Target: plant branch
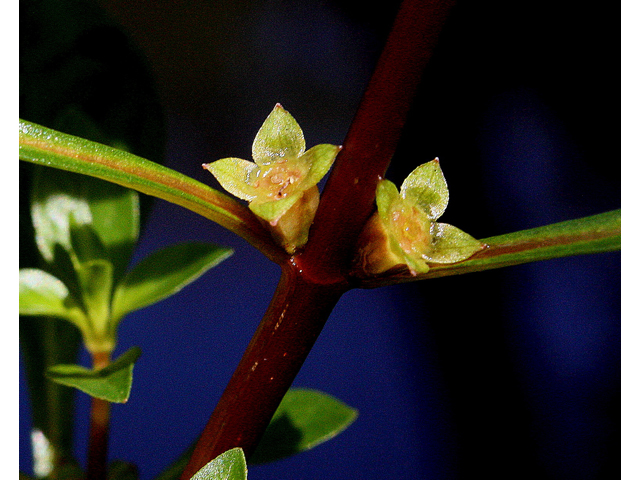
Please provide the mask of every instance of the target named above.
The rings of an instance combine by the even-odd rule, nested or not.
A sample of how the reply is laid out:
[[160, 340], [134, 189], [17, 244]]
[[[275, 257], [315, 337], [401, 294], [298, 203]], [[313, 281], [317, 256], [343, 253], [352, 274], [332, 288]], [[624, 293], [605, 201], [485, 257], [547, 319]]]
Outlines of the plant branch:
[[308, 243], [302, 252], [285, 265], [276, 293], [251, 342], [200, 438], [190, 461], [181, 478], [187, 480], [208, 462], [228, 449], [240, 446], [249, 457], [284, 395], [293, 381], [340, 296], [349, 289], [348, 276], [353, 250], [359, 234], [373, 210], [377, 183], [384, 175], [398, 142], [403, 125], [425, 66], [433, 51], [436, 41], [452, 2], [448, 0], [404, 0], [391, 33], [326, 186]]
[[[401, 6], [383, 51], [344, 142], [323, 192], [308, 243], [297, 261], [311, 275], [318, 276], [323, 281], [344, 277], [349, 266], [356, 240], [374, 209], [376, 185], [383, 178], [395, 151], [408, 113], [426, 66], [432, 55], [447, 16], [454, 3], [452, 0], [405, 0]], [[316, 260], [320, 258], [325, 259], [321, 264]]]
[[287, 257], [284, 251], [275, 243], [266, 229], [249, 209], [232, 198], [212, 188], [176, 171], [124, 151], [69, 135], [22, 120], [20, 124], [20, 159], [25, 161], [97, 177], [180, 205], [217, 223], [242, 237], [276, 263], [284, 263]]
[[361, 276], [356, 282], [359, 287], [369, 288], [486, 270], [556, 258], [621, 250], [621, 210], [615, 210], [610, 212], [503, 235], [481, 239], [488, 247], [465, 261], [454, 264], [431, 265], [428, 273], [412, 276], [407, 269], [401, 269], [376, 276], [368, 277]]
[[[105, 400], [92, 397], [91, 400], [90, 419], [89, 442], [87, 468], [87, 479], [94, 480], [105, 480], [107, 476], [107, 465], [108, 439], [111, 404]], [[99, 370], [110, 364], [110, 356], [108, 352], [93, 353], [93, 368]]]
[[274, 413], [313, 346], [333, 308], [341, 296], [348, 288], [348, 284], [332, 285], [318, 285], [307, 282], [293, 263], [282, 267], [282, 276], [270, 305], [238, 366], [208, 422], [182, 475], [181, 480], [188, 480], [203, 466], [218, 455], [234, 447], [241, 446], [247, 457], [251, 455]]

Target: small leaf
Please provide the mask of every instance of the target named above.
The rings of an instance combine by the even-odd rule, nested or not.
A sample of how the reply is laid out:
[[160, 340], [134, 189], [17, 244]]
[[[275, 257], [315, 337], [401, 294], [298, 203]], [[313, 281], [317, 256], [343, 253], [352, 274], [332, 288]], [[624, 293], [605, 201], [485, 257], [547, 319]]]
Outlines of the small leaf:
[[114, 297], [112, 309], [112, 317], [114, 322], [119, 321], [126, 314], [164, 299], [176, 293], [184, 287], [227, 258], [233, 253], [232, 249], [221, 247], [213, 244], [190, 242], [173, 245], [158, 251], [144, 259], [129, 272], [117, 288]]
[[116, 403], [126, 403], [130, 395], [134, 362], [139, 358], [141, 352], [138, 347], [132, 347], [111, 364], [99, 370], [90, 370], [78, 365], [56, 365], [48, 369], [47, 376], [57, 383], [76, 388], [94, 397]]
[[250, 201], [257, 197], [255, 186], [250, 185], [249, 181], [253, 172], [260, 167], [254, 163], [238, 158], [226, 158], [207, 164], [203, 164], [203, 168], [211, 172], [223, 188], [233, 195], [241, 199]]
[[304, 191], [297, 191], [296, 193], [275, 201], [261, 203], [253, 202], [249, 205], [250, 210], [256, 214], [259, 217], [267, 222], [274, 223], [281, 217], [295, 204], [300, 200], [304, 194]]
[[442, 215], [446, 208], [449, 198], [448, 188], [438, 159], [421, 165], [412, 171], [405, 180], [402, 185], [400, 191], [403, 198], [416, 202], [428, 215], [431, 220], [436, 220]]
[[71, 248], [79, 262], [83, 262], [95, 260], [105, 260], [109, 258], [105, 248], [96, 232], [91, 224], [77, 225], [73, 219], [71, 219], [70, 226], [70, 240]]
[[[108, 335], [109, 327], [111, 297], [113, 284], [113, 265], [107, 260], [97, 259], [81, 263], [77, 265], [76, 270], [82, 294], [84, 305], [88, 316], [91, 322], [91, 329], [100, 337], [104, 335]], [[106, 340], [106, 338], [97, 338], [100, 340]]]
[[50, 316], [66, 319], [77, 325], [83, 322], [83, 315], [79, 305], [71, 295], [64, 283], [54, 276], [44, 271], [37, 269], [21, 269], [19, 273], [19, 315]]
[[283, 108], [280, 104], [276, 105], [259, 130], [254, 140], [252, 148], [252, 156], [257, 165], [264, 165], [285, 159], [293, 159], [299, 157], [304, 153], [306, 148], [303, 133], [299, 125], [292, 115]]
[[431, 228], [431, 235], [432, 249], [424, 252], [422, 256], [427, 262], [438, 263], [456, 263], [467, 259], [484, 248], [484, 244], [456, 227], [448, 224], [433, 222]]
[[394, 183], [386, 179], [380, 181], [376, 190], [376, 202], [379, 214], [382, 218], [383, 222], [388, 223], [388, 217], [390, 208], [396, 201], [399, 196], [398, 190]]
[[247, 480], [247, 467], [244, 454], [242, 448], [233, 448], [220, 455], [199, 470], [190, 480]]
[[334, 437], [344, 430], [357, 418], [358, 412], [344, 403], [325, 393], [308, 389], [290, 389], [282, 400], [258, 446], [249, 460], [252, 464], [271, 462], [308, 450]]
[[305, 190], [319, 183], [329, 170], [342, 147], [329, 144], [320, 144], [311, 148], [298, 159], [309, 164], [310, 168], [304, 179], [298, 188]]

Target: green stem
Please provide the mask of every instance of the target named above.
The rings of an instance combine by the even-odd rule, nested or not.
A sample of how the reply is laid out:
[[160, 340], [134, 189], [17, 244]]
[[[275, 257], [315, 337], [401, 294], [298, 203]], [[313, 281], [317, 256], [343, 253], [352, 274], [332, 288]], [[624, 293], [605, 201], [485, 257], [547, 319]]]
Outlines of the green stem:
[[279, 246], [275, 243], [266, 229], [249, 209], [228, 196], [183, 174], [127, 152], [59, 132], [21, 119], [20, 124], [20, 159], [33, 163], [97, 177], [180, 205], [213, 221], [242, 237], [276, 263], [286, 262], [286, 255]]
[[465, 261], [454, 264], [431, 265], [428, 273], [413, 276], [405, 269], [393, 271], [373, 277], [358, 278], [355, 282], [359, 287], [372, 288], [387, 285], [467, 273], [492, 269], [555, 258], [621, 250], [621, 210], [615, 210], [610, 212], [503, 235], [481, 239], [488, 247]]

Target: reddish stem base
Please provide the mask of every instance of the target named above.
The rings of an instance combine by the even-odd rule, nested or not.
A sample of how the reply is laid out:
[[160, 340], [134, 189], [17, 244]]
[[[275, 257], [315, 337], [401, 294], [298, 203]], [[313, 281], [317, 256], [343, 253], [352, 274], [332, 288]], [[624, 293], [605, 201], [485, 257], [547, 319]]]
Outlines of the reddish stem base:
[[305, 360], [322, 329], [331, 311], [341, 296], [348, 288], [347, 284], [318, 285], [306, 281], [303, 274], [291, 263], [282, 268], [282, 276], [273, 299], [265, 315], [202, 434], [189, 463], [181, 476], [181, 480], [188, 480], [203, 466], [217, 456], [234, 447], [242, 446], [247, 457], [251, 455], [274, 413]]

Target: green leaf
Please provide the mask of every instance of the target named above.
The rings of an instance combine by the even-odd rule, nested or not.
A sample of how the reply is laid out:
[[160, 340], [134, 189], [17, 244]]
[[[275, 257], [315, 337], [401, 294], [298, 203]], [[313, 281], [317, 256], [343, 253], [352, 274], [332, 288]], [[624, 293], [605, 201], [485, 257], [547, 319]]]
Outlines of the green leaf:
[[388, 223], [388, 217], [390, 208], [399, 197], [399, 193], [397, 188], [393, 182], [384, 179], [379, 182], [376, 191], [376, 202], [378, 211], [384, 223]]
[[19, 127], [20, 133], [20, 160], [104, 179], [171, 202], [189, 209], [217, 223], [241, 236], [274, 261], [284, 261], [285, 255], [281, 248], [276, 244], [267, 230], [248, 208], [226, 195], [173, 170], [124, 151], [59, 132], [21, 119]]
[[242, 448], [233, 448], [220, 455], [206, 465], [193, 476], [190, 480], [247, 480], [247, 467], [244, 454]]
[[90, 370], [78, 365], [56, 365], [49, 368], [46, 374], [50, 379], [60, 384], [76, 388], [94, 397], [116, 403], [126, 403], [130, 395], [134, 362], [139, 358], [141, 352], [138, 347], [132, 347], [111, 364], [99, 370]]
[[250, 210], [262, 219], [268, 222], [275, 222], [287, 212], [294, 204], [300, 200], [304, 194], [304, 191], [297, 191], [293, 194], [278, 200], [263, 203], [253, 202], [249, 205]]
[[89, 178], [89, 182], [82, 180], [83, 188], [88, 189], [89, 203], [93, 218], [92, 227], [106, 250], [108, 260], [114, 265], [114, 280], [123, 276], [130, 261], [133, 250], [138, 240], [140, 224], [140, 212], [139, 197], [137, 192], [114, 184], [82, 175], [83, 179]]
[[610, 212], [492, 237], [480, 239], [487, 247], [469, 259], [455, 264], [433, 264], [427, 273], [414, 276], [407, 272], [395, 273], [385, 277], [373, 277], [362, 281], [360, 285], [365, 288], [372, 288], [386, 285], [467, 273], [492, 269], [550, 259], [579, 255], [618, 251], [621, 247], [621, 210], [615, 210]]
[[288, 391], [274, 415], [256, 450], [249, 459], [250, 464], [265, 463], [281, 459], [310, 449], [334, 437], [347, 428], [357, 418], [358, 412], [344, 403], [325, 393], [309, 389], [299, 389], [295, 388]]
[[34, 181], [31, 203], [31, 210], [37, 246], [44, 259], [51, 264], [55, 261], [54, 254], [57, 244], [69, 253], [73, 250], [71, 242], [71, 225], [82, 226], [91, 224], [92, 220], [91, 210], [85, 197], [77, 195], [76, 183], [72, 180], [80, 178], [65, 172], [39, 169]]
[[252, 155], [255, 162], [260, 166], [287, 159], [294, 159], [302, 155], [305, 150], [305, 142], [302, 130], [292, 115], [283, 108], [280, 104], [276, 105], [259, 130], [254, 140], [252, 148]]
[[70, 226], [70, 236], [71, 250], [80, 263], [94, 260], [105, 260], [110, 259], [102, 242], [91, 224], [78, 225], [72, 220]]
[[[32, 201], [32, 214], [38, 246], [44, 258], [50, 263], [54, 261], [55, 244], [59, 244], [65, 250], [83, 259], [103, 258], [115, 265], [115, 275], [122, 275], [128, 263], [139, 233], [139, 205], [137, 193], [114, 184], [83, 175], [53, 169], [38, 169], [34, 182]], [[78, 238], [73, 242], [73, 229]]]
[[260, 167], [254, 163], [238, 158], [226, 158], [207, 164], [203, 164], [204, 168], [211, 172], [223, 188], [233, 195], [244, 200], [250, 201], [256, 198], [256, 189], [248, 183], [252, 173]]
[[320, 144], [311, 148], [302, 155], [298, 160], [309, 164], [310, 169], [298, 188], [302, 190], [305, 190], [318, 184], [327, 173], [331, 167], [337, 155], [342, 147], [329, 144]]
[[232, 249], [222, 247], [212, 244], [192, 242], [188, 242], [174, 245], [158, 251], [144, 259], [129, 272], [118, 286], [114, 295], [112, 314], [113, 321], [117, 322], [126, 314], [159, 301], [175, 293], [227, 258], [233, 253]]
[[451, 225], [443, 223], [433, 222], [431, 226], [431, 235], [432, 249], [423, 253], [422, 257], [428, 262], [437, 263], [453, 263], [463, 261], [484, 248], [484, 244], [465, 232]]
[[113, 281], [113, 266], [108, 260], [93, 260], [77, 265], [77, 274], [87, 315], [89, 319], [89, 326], [83, 330], [86, 349], [92, 352], [108, 350], [112, 350], [115, 345], [115, 329], [113, 324], [110, 320], [110, 310]]
[[414, 201], [425, 211], [431, 220], [436, 220], [442, 215], [446, 208], [449, 198], [449, 191], [438, 159], [421, 165], [410, 173], [401, 186], [400, 193], [403, 198]]
[[44, 271], [37, 269], [20, 269], [19, 274], [19, 315], [51, 316], [68, 320], [77, 325], [83, 322], [83, 313], [77, 302], [70, 294], [64, 283], [54, 276]]

